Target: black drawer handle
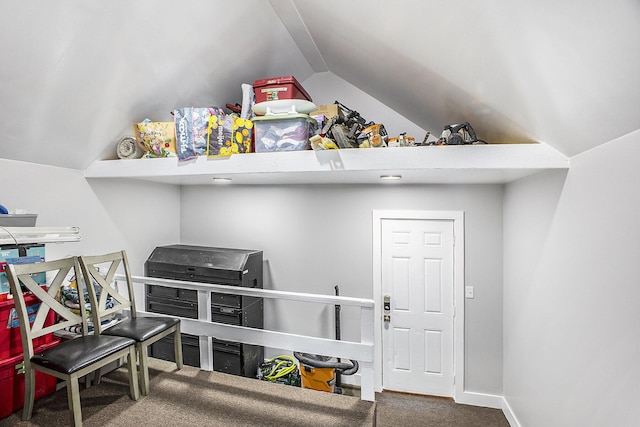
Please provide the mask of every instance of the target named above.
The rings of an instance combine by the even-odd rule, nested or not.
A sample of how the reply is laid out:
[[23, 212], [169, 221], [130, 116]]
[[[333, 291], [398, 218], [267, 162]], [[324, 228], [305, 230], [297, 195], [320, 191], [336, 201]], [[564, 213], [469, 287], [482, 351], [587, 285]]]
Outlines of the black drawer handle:
[[154, 302], [147, 301], [147, 310], [150, 312], [165, 314], [171, 316], [179, 316], [183, 317], [196, 319], [198, 316], [196, 307], [184, 307], [153, 301]]
[[148, 305], [150, 306], [163, 307], [167, 307], [171, 309], [185, 309], [189, 310], [190, 309], [197, 308], [197, 305], [188, 303], [188, 301], [186, 304], [180, 301], [179, 300], [177, 305], [175, 301], [171, 303], [156, 301], [158, 300], [154, 300], [152, 301], [148, 301]]

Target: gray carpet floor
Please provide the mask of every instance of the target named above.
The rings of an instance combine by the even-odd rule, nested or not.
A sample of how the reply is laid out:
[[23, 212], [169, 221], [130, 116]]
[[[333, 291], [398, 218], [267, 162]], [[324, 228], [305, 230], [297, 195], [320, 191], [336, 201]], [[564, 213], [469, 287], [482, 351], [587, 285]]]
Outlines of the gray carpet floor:
[[[304, 427], [415, 426], [508, 427], [508, 423], [500, 410], [454, 404], [453, 400], [389, 392], [377, 393], [375, 403], [362, 401], [358, 397], [334, 394], [271, 383], [214, 372], [207, 372], [188, 366], [177, 372], [173, 363], [151, 359], [151, 394], [133, 402], [129, 397], [125, 370], [119, 369], [106, 375], [100, 384], [80, 391], [84, 426], [173, 426], [223, 426], [227, 427], [254, 426], [289, 426]], [[0, 426], [49, 427], [65, 426], [69, 424], [66, 388], [35, 401], [34, 413], [30, 421], [21, 421], [21, 410], [0, 421]]]
[[418, 426], [441, 427], [447, 426], [464, 427], [509, 427], [509, 423], [501, 410], [496, 409], [457, 404], [452, 399], [430, 396], [416, 395], [386, 391], [376, 394], [377, 427], [403, 427]]

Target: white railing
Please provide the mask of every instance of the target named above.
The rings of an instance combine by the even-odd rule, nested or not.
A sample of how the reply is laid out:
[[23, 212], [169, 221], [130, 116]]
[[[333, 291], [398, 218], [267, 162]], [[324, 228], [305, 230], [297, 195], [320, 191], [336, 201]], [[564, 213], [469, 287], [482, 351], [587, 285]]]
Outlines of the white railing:
[[[136, 286], [147, 284], [198, 291], [198, 319], [181, 318], [181, 332], [200, 336], [200, 349], [201, 369], [213, 371], [211, 337], [224, 340], [306, 353], [326, 355], [359, 361], [361, 381], [361, 400], [375, 401], [374, 376], [374, 301], [370, 299], [279, 291], [175, 280], [133, 276], [132, 280]], [[307, 302], [322, 304], [353, 306], [360, 307], [360, 342], [311, 337], [263, 329], [257, 329], [211, 322], [211, 292], [266, 298]], [[144, 307], [137, 307], [138, 312], [145, 315], [157, 315], [159, 314], [142, 311]], [[115, 280], [124, 280], [124, 275], [117, 275]]]

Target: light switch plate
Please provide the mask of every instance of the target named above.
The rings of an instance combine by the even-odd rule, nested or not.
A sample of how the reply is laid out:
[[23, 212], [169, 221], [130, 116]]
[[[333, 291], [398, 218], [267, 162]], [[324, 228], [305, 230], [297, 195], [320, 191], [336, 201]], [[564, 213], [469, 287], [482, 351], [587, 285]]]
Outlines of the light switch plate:
[[465, 297], [468, 299], [473, 299], [474, 297], [474, 287], [472, 286], [465, 286]]

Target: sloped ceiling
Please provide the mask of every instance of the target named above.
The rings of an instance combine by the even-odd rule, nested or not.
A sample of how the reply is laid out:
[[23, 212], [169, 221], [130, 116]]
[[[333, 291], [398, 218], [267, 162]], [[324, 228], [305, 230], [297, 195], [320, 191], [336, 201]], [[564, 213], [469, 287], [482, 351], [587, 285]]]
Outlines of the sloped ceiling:
[[188, 106], [224, 105], [228, 102], [241, 101], [241, 84], [268, 76], [292, 74], [304, 79], [312, 75], [313, 71], [269, 3], [263, 0], [223, 1], [201, 0], [176, 1], [170, 0], [49, 1], [45, 0], [0, 1], [0, 53], [2, 60], [0, 67], [0, 157], [79, 169], [85, 169], [93, 160], [114, 157], [115, 144], [122, 135], [132, 135], [131, 125], [148, 117], [155, 121], [170, 121], [172, 109]]
[[546, 143], [571, 156], [640, 128], [640, 54], [640, 2], [634, 0], [599, 2], [540, 0], [535, 2], [452, 0], [347, 0], [245, 0], [241, 1], [195, 0], [180, 2], [165, 0], [56, 1], [32, 0], [27, 2], [7, 1], [0, 3], [0, 56], [0, 158], [84, 169], [95, 159], [112, 157], [117, 138], [130, 132], [131, 124], [146, 118], [171, 121], [170, 110], [187, 105], [220, 105], [241, 100], [240, 85], [261, 78], [293, 74], [302, 82], [315, 73], [330, 72], [365, 92], [424, 129], [438, 134], [446, 124], [470, 121], [480, 137], [494, 143], [535, 141]]
[[[425, 129], [441, 131], [443, 125], [469, 120], [483, 138], [491, 142], [514, 142], [535, 141], [546, 142], [569, 156], [640, 128], [640, 115], [636, 107], [640, 94], [640, 1], [587, 2], [576, 0], [523, 2], [505, 0], [481, 1], [458, 0], [352, 1], [326, 0], [313, 2], [301, 0], [271, 0], [278, 10], [295, 7], [302, 25], [288, 25], [297, 40], [304, 40], [300, 27], [305, 27], [325, 65], [314, 65], [314, 71], [327, 69], [373, 96]], [[281, 12], [285, 23], [292, 22], [296, 14]], [[303, 50], [308, 57], [315, 58], [306, 43]]]

